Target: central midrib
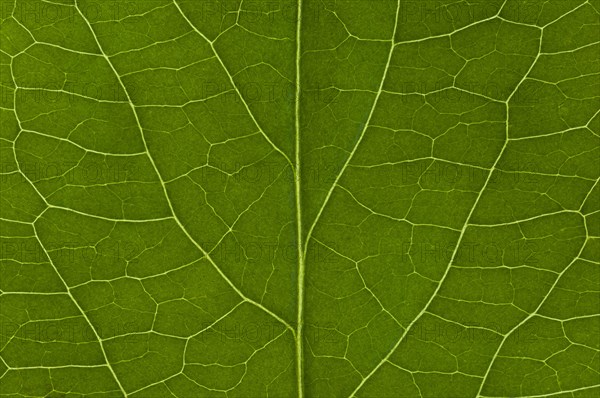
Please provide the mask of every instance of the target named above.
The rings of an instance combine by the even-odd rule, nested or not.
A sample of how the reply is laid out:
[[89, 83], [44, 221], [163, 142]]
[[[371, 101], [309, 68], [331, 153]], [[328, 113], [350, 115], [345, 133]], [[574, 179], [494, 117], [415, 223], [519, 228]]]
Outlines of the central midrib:
[[301, 36], [302, 0], [298, 0], [297, 9], [296, 34], [296, 56], [295, 119], [295, 148], [294, 177], [297, 235], [297, 255], [298, 259], [297, 292], [297, 306], [296, 353], [296, 367], [298, 398], [304, 398], [303, 375], [304, 371], [303, 366], [303, 327], [305, 264], [302, 223], [301, 188], [300, 136], [300, 80]]

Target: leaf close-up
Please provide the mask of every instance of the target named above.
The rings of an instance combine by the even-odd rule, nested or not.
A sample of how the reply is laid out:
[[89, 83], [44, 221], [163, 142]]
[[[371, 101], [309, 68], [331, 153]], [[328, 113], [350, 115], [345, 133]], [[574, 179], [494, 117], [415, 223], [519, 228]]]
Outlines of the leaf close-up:
[[0, 241], [0, 397], [179, 398], [469, 398], [518, 397], [600, 398], [600, 0], [2, 0], [0, 42]]

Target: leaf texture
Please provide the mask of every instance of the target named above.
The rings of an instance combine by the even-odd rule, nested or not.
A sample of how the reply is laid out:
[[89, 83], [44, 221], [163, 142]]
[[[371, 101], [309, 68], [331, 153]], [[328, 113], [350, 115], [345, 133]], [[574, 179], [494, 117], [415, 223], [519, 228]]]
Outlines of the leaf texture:
[[0, 395], [8, 397], [69, 397], [370, 398], [597, 397], [600, 393], [600, 6], [599, 0], [420, 0], [129, 0], [98, 2], [86, 0], [2, 0], [0, 48], [1, 88], [1, 137]]

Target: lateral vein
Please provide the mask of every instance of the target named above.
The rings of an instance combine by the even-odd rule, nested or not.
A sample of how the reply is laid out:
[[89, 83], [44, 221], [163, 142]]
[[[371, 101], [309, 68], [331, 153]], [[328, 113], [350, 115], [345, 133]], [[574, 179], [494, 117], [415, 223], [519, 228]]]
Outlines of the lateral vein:
[[160, 174], [157, 166], [149, 150], [137, 112], [128, 91], [116, 69], [104, 51], [91, 25], [79, 9], [76, 0], [75, 6], [89, 28], [103, 56], [115, 75], [127, 98], [139, 129], [146, 153], [160, 183], [164, 193], [166, 201], [176, 223], [189, 240], [194, 244], [215, 269], [234, 291], [245, 301], [250, 303], [264, 311], [281, 323], [295, 335], [295, 330], [284, 320], [276, 314], [267, 308], [243, 294], [239, 289], [223, 272], [216, 264], [209, 254], [189, 233], [180, 220], [175, 211], [167, 191], [165, 183]]

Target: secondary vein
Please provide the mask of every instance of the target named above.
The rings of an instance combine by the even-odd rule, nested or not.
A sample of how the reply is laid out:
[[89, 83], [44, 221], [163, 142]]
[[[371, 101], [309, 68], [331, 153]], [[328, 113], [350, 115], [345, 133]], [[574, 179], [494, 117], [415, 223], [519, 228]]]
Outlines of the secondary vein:
[[[381, 95], [384, 91], [383, 88], [389, 69], [395, 46], [394, 43], [394, 39], [396, 35], [399, 18], [401, 7], [401, 0], [398, 0], [398, 5], [397, 7], [389, 53], [378, 90], [372, 105], [368, 116], [363, 127], [360, 135], [349, 156], [336, 177], [325, 198], [308, 232], [305, 242], [308, 243], [317, 224], [335, 189], [348, 166], [354, 156], [364, 137], [373, 116]], [[304, 254], [306, 257], [307, 244], [305, 244], [304, 250]]]
[[254, 123], [266, 140], [273, 148], [276, 151], [284, 158], [289, 165], [293, 167], [290, 159], [269, 137], [258, 122], [234, 80], [229, 70], [225, 66], [223, 61], [217, 52], [214, 46], [214, 41], [209, 40], [192, 22], [183, 11], [177, 1], [173, 0], [173, 2], [181, 16], [185, 19], [186, 23], [200, 36], [209, 44], [216, 58], [225, 72], [231, 84], [237, 93], [248, 113]]
[[166, 201], [173, 216], [174, 220], [185, 235], [198, 249], [220, 275], [227, 283], [244, 301], [248, 302], [264, 311], [281, 323], [288, 329], [295, 333], [294, 329], [284, 320], [272, 311], [243, 294], [240, 290], [224, 273], [216, 264], [209, 254], [190, 234], [181, 222], [175, 211], [169, 196], [165, 183], [149, 150], [137, 111], [126, 87], [111, 61], [104, 51], [90, 23], [79, 9], [76, 0], [75, 7], [89, 28], [93, 36], [100, 51], [115, 75], [119, 83], [125, 94], [140, 132], [146, 153], [159, 181], [165, 196]]
[[[42, 249], [47, 258], [49, 263], [65, 288], [68, 295], [73, 303], [77, 308], [89, 326], [98, 342], [104, 359], [108, 368], [118, 387], [125, 397], [127, 396], [126, 392], [116, 374], [114, 369], [109, 360], [102, 340], [98, 332], [85, 312], [73, 295], [70, 287], [65, 280], [43, 244], [36, 229], [35, 222], [50, 206], [47, 200], [25, 173], [21, 171], [20, 166], [17, 167], [25, 179], [31, 186], [46, 205], [46, 209], [40, 213], [32, 223], [33, 230], [35, 238]], [[19, 130], [15, 142], [24, 130], [16, 112], [16, 101], [17, 89], [13, 91], [15, 108], [14, 110]], [[10, 68], [11, 78], [16, 86], [16, 81], [13, 70], [13, 59], [11, 59]], [[16, 164], [18, 163], [14, 145], [12, 146]]]

